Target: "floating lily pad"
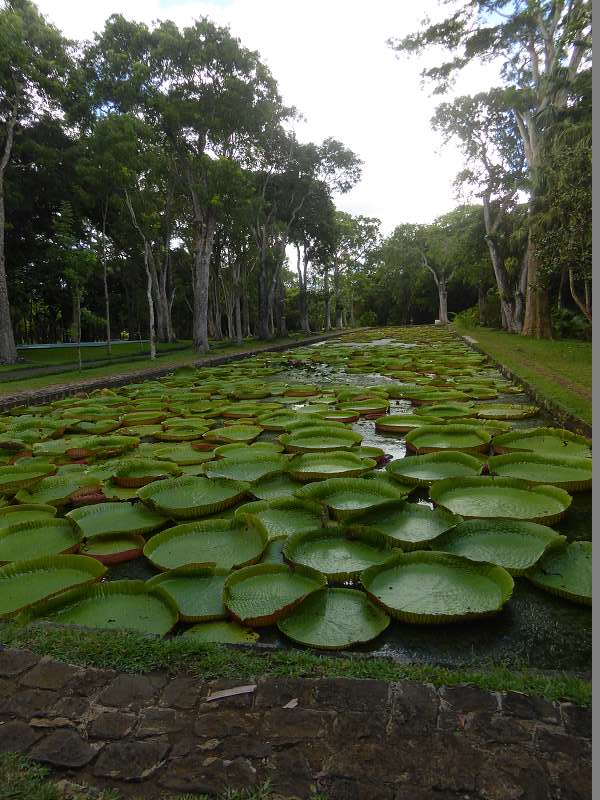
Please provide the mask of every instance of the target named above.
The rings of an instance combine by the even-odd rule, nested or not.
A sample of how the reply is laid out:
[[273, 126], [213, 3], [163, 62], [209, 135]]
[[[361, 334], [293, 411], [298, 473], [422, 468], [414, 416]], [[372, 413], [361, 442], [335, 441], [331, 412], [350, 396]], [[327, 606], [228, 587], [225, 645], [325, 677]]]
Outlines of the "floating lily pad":
[[0, 617], [10, 616], [35, 603], [53, 596], [74, 587], [92, 583], [98, 580], [104, 575], [106, 568], [94, 559], [77, 555], [56, 555], [15, 562], [0, 568]]
[[38, 604], [20, 616], [19, 621], [26, 623], [39, 619], [47, 619], [58, 624], [72, 624], [89, 628], [111, 629], [115, 630], [124, 629], [146, 634], [164, 635], [176, 624], [178, 616], [175, 605], [169, 596], [158, 588], [150, 591], [142, 580], [120, 580], [106, 582], [98, 585], [73, 590], [58, 596], [47, 602]]
[[68, 504], [79, 492], [95, 490], [101, 491], [102, 485], [97, 478], [83, 476], [81, 472], [45, 477], [30, 489], [21, 489], [14, 497], [19, 503], [52, 505], [58, 507]]
[[425, 454], [439, 451], [450, 450], [472, 453], [484, 452], [488, 449], [491, 439], [491, 435], [481, 427], [456, 424], [452, 425], [444, 425], [424, 426], [407, 433], [406, 442], [409, 449], [418, 454]]
[[365, 529], [357, 530], [345, 530], [337, 528], [329, 528], [297, 533], [288, 539], [283, 549], [285, 559], [294, 565], [310, 567], [325, 574], [328, 580], [340, 583], [357, 578], [364, 568], [381, 563], [390, 557], [394, 552], [385, 537], [378, 532]]
[[106, 502], [75, 509], [69, 512], [66, 516], [82, 534], [86, 538], [109, 535], [113, 536], [117, 534], [139, 534], [148, 533], [162, 528], [168, 522], [166, 518], [140, 503], [133, 504], [128, 502]]
[[551, 484], [571, 492], [586, 491], [592, 488], [592, 459], [571, 457], [562, 458], [558, 455], [554, 456], [525, 452], [516, 452], [512, 454], [497, 456], [488, 459], [488, 465], [491, 473], [504, 477], [524, 479], [533, 484]]
[[181, 619], [188, 622], [197, 622], [223, 619], [229, 616], [222, 602], [223, 586], [229, 570], [203, 567], [181, 567], [158, 575], [146, 581], [147, 588], [161, 587], [166, 593], [170, 595], [176, 605]]
[[361, 591], [344, 588], [327, 588], [310, 595], [288, 616], [278, 622], [278, 629], [294, 642], [313, 648], [328, 650], [337, 650], [372, 641], [386, 629], [390, 622], [390, 617], [378, 607]]
[[257, 498], [263, 500], [272, 500], [280, 498], [288, 498], [298, 489], [302, 488], [303, 483], [295, 480], [288, 474], [283, 472], [267, 475], [252, 484], [251, 489], [252, 494]]
[[5, 564], [10, 562], [74, 552], [78, 547], [82, 537], [66, 520], [47, 517], [48, 518], [14, 523], [4, 528], [0, 528], [0, 564]]
[[369, 508], [375, 507], [390, 500], [399, 499], [410, 491], [410, 487], [404, 487], [399, 484], [392, 486], [379, 477], [375, 477], [371, 480], [364, 478], [332, 478], [321, 482], [309, 484], [296, 491], [296, 496], [306, 499], [314, 500], [321, 503], [329, 508], [337, 519], [347, 519]]
[[432, 546], [437, 547], [437, 538], [461, 522], [462, 518], [449, 512], [442, 508], [431, 509], [427, 506], [400, 500], [386, 503], [355, 516], [351, 521], [352, 529], [362, 529], [366, 528], [379, 532], [394, 546], [407, 550], [420, 549]]
[[567, 492], [554, 486], [545, 485], [533, 486], [522, 480], [507, 478], [476, 477], [464, 479], [450, 478], [433, 484], [430, 491], [432, 500], [449, 510], [466, 518], [493, 517], [526, 520], [552, 525], [559, 521], [571, 504], [572, 499]]
[[243, 626], [236, 622], [230, 621], [216, 621], [214, 622], [206, 622], [196, 625], [183, 632], [183, 636], [200, 642], [211, 643], [238, 644], [254, 644], [259, 638], [259, 634], [250, 628]]
[[373, 459], [365, 458], [353, 452], [347, 451], [330, 451], [323, 453], [306, 453], [295, 456], [290, 460], [287, 469], [292, 478], [303, 482], [312, 481], [335, 477], [358, 477], [375, 468], [378, 463]]
[[480, 405], [477, 408], [477, 416], [484, 419], [513, 420], [523, 419], [532, 417], [539, 413], [539, 407], [525, 404], [506, 404], [496, 403], [498, 404]]
[[455, 418], [463, 418], [471, 416], [476, 416], [477, 412], [473, 402], [467, 403], [447, 403], [429, 404], [415, 411], [415, 415], [432, 415], [435, 417], [446, 419]]
[[132, 459], [120, 463], [114, 471], [114, 482], [119, 486], [127, 488], [139, 488], [156, 480], [177, 476], [181, 471], [177, 465], [165, 460], [137, 459]]
[[141, 557], [145, 543], [143, 536], [132, 534], [118, 534], [120, 535], [98, 536], [93, 538], [80, 547], [80, 554], [95, 558], [105, 565], [111, 565], [129, 561]]
[[537, 565], [527, 575], [530, 581], [540, 588], [552, 593], [581, 604], [591, 605], [593, 576], [592, 571], [592, 543], [585, 541], [576, 541], [561, 549], [551, 550], [547, 552]]
[[566, 539], [548, 527], [534, 523], [515, 520], [492, 519], [484, 520], [473, 519], [463, 522], [439, 538], [436, 543], [436, 549], [464, 557], [474, 561], [487, 562], [502, 566], [513, 575], [522, 575], [539, 561], [547, 550], [561, 546]]
[[325, 524], [327, 516], [323, 506], [318, 503], [293, 497], [289, 497], [266, 501], [260, 501], [246, 504], [239, 507], [235, 512], [235, 517], [265, 532], [270, 540], [321, 527]]
[[326, 577], [314, 570], [303, 567], [292, 569], [286, 565], [268, 564], [260, 564], [235, 571], [226, 580], [223, 592], [223, 602], [233, 617], [241, 623], [256, 627], [271, 625], [290, 612], [306, 597], [326, 585]]
[[10, 495], [14, 494], [21, 489], [25, 489], [33, 486], [45, 477], [52, 475], [56, 469], [55, 465], [50, 463], [33, 459], [28, 463], [24, 464], [20, 462], [9, 466], [0, 466], [0, 495]]
[[262, 431], [262, 427], [254, 425], [231, 425], [211, 430], [204, 434], [203, 438], [213, 441], [226, 443], [243, 442], [250, 442], [257, 438]]
[[225, 510], [241, 501], [247, 492], [246, 486], [235, 481], [222, 478], [213, 478], [185, 476], [184, 477], [154, 482], [137, 491], [137, 495], [148, 507], [165, 515], [180, 519], [196, 518]]
[[58, 509], [54, 506], [39, 504], [20, 504], [16, 505], [0, 507], [0, 531], [12, 525], [19, 524], [25, 522], [51, 518], [55, 516]]
[[572, 456], [579, 457], [591, 457], [591, 441], [582, 436], [577, 435], [565, 430], [556, 428], [535, 428], [527, 430], [520, 430], [507, 433], [494, 437], [493, 444], [494, 452], [502, 454], [521, 450], [534, 452], [538, 454], [557, 455], [564, 457]]
[[197, 449], [189, 444], [173, 444], [164, 443], [151, 445], [151, 452], [154, 458], [169, 461], [181, 466], [201, 464], [215, 457], [212, 451], [202, 451]]
[[280, 440], [287, 452], [299, 453], [320, 452], [330, 450], [348, 450], [363, 441], [361, 435], [343, 427], [331, 427], [331, 422], [326, 426], [313, 426], [302, 428], [280, 436]]
[[250, 444], [243, 443], [231, 443], [219, 446], [214, 449], [214, 456], [221, 458], [243, 458], [269, 454], [279, 453], [283, 451], [283, 446], [277, 442], [273, 441], [257, 441]]
[[228, 570], [255, 563], [260, 559], [267, 545], [267, 536], [263, 531], [253, 528], [249, 528], [227, 519], [209, 519], [178, 525], [154, 536], [144, 546], [144, 555], [159, 569], [164, 571], [190, 565], [212, 566]]
[[481, 471], [482, 463], [479, 458], [464, 453], [451, 451], [445, 452], [441, 451], [424, 455], [410, 457], [393, 461], [386, 466], [386, 472], [399, 481], [415, 485], [428, 486], [434, 482], [447, 478], [476, 477]]
[[263, 455], [253, 455], [246, 459], [242, 455], [232, 456], [212, 461], [204, 465], [204, 471], [207, 476], [212, 478], [216, 477], [227, 478], [232, 480], [252, 482], [258, 480], [266, 475], [284, 470], [288, 462], [288, 457], [280, 454], [267, 454]]
[[403, 414], [395, 414], [379, 417], [375, 422], [376, 430], [381, 432], [403, 434], [415, 429], [428, 425], [443, 424], [444, 418], [431, 415]]
[[361, 582], [370, 597], [394, 617], [405, 622], [432, 624], [444, 623], [496, 614], [510, 598], [513, 590], [513, 578], [502, 567], [474, 562], [451, 554], [420, 551], [395, 555], [384, 564], [368, 568], [361, 574]]

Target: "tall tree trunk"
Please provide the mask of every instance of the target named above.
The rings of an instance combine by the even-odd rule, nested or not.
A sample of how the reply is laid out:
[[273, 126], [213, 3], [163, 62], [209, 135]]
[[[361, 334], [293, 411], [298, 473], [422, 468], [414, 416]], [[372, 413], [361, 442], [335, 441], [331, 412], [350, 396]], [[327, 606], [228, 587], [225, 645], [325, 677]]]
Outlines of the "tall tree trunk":
[[278, 282], [276, 295], [277, 313], [277, 332], [279, 337], [283, 338], [287, 337], [288, 333], [286, 316], [285, 299], [285, 288], [281, 279], [281, 274]]
[[81, 289], [77, 283], [74, 287], [73, 295], [74, 303], [74, 316], [76, 339], [78, 362], [78, 368], [80, 372], [82, 369], [81, 336]]
[[530, 227], [527, 251], [527, 284], [525, 313], [522, 331], [522, 335], [537, 338], [552, 338], [548, 290], [542, 285], [535, 243], [533, 239], [530, 220]]
[[486, 233], [485, 238], [491, 261], [500, 299], [502, 326], [505, 330], [512, 332], [520, 332], [521, 325], [516, 318], [516, 300], [515, 291], [511, 285], [510, 278], [496, 241], [496, 233], [502, 217], [502, 211], [496, 211], [496, 218], [492, 220], [492, 211], [489, 196], [484, 195], [483, 202], [484, 218]]
[[564, 289], [566, 282], [567, 274], [568, 270], [564, 266], [561, 270], [560, 279], [557, 294], [557, 301], [556, 306], [558, 310], [562, 310], [564, 307]]
[[446, 324], [449, 322], [447, 312], [447, 288], [445, 278], [438, 278], [439, 312], [439, 319], [441, 323]]
[[329, 274], [328, 269], [325, 270], [324, 279], [325, 303], [325, 330], [330, 331], [332, 326], [331, 325], [331, 301], [332, 299], [329, 287]]
[[105, 308], [106, 336], [107, 348], [108, 357], [112, 355], [111, 335], [110, 310], [110, 301], [108, 285], [107, 259], [106, 254], [106, 221], [108, 209], [108, 201], [105, 200], [102, 211], [101, 251], [101, 259], [103, 275], [103, 281]]
[[306, 333], [310, 333], [310, 326], [308, 314], [307, 280], [308, 266], [309, 261], [306, 242], [303, 248], [302, 263], [301, 261], [300, 246], [296, 245], [297, 255], [297, 268], [299, 288], [299, 301], [300, 323], [301, 330]]
[[18, 103], [16, 99], [6, 124], [6, 130], [3, 153], [0, 159], [0, 363], [9, 364], [17, 363], [17, 355], [12, 324], [7, 282], [5, 252], [5, 224], [6, 226], [4, 191], [4, 177], [11, 153], [18, 110]]
[[592, 322], [592, 312], [590, 300], [589, 284], [587, 280], [585, 281], [584, 286], [585, 295], [584, 300], [581, 299], [576, 289], [573, 270], [569, 269], [569, 283], [571, 295], [575, 303], [590, 323]]
[[478, 287], [478, 303], [479, 319], [479, 323], [484, 326], [486, 325], [486, 293], [482, 282], [479, 282]]
[[268, 277], [262, 264], [259, 264], [259, 268], [257, 278], [258, 300], [258, 305], [257, 334], [259, 339], [266, 340], [270, 338], [269, 317], [270, 310], [269, 299]]
[[333, 280], [333, 289], [335, 312], [335, 328], [341, 328], [341, 317], [340, 313], [341, 309], [340, 296], [340, 282], [339, 265], [336, 258], [334, 263]]
[[146, 290], [146, 294], [149, 318], [150, 356], [151, 360], [156, 360], [156, 334], [154, 308], [154, 304], [152, 294], [152, 273], [150, 267], [149, 251], [150, 247], [146, 241], [144, 255], [144, 265], [147, 279]]

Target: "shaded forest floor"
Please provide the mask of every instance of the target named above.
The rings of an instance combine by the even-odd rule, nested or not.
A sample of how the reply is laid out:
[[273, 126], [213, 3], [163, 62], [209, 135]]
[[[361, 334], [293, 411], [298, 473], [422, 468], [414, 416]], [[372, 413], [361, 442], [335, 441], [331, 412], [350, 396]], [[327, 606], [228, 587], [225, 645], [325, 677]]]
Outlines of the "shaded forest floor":
[[592, 421], [592, 343], [570, 339], [554, 340], [537, 340], [482, 327], [468, 328], [455, 325], [456, 332], [471, 337], [477, 345], [494, 359], [507, 367], [517, 376], [530, 384], [543, 395], [569, 412], [591, 425]]

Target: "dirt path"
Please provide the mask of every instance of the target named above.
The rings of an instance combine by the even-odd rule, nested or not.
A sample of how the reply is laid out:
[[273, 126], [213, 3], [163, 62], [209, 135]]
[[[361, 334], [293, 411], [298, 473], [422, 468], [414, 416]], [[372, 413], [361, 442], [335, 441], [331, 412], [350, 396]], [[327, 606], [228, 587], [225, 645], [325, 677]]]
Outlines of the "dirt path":
[[318, 792], [330, 800], [561, 800], [588, 800], [591, 796], [591, 712], [569, 703], [552, 703], [513, 692], [498, 693], [467, 686], [436, 689], [428, 684], [404, 682], [390, 684], [374, 680], [261, 678], [256, 683], [211, 681], [159, 673], [134, 675], [64, 664], [22, 650], [0, 650], [0, 751], [18, 751], [55, 769], [59, 777], [84, 785], [115, 788], [126, 797], [165, 799], [183, 793], [212, 793], [259, 786], [269, 780], [278, 800], [307, 800]]

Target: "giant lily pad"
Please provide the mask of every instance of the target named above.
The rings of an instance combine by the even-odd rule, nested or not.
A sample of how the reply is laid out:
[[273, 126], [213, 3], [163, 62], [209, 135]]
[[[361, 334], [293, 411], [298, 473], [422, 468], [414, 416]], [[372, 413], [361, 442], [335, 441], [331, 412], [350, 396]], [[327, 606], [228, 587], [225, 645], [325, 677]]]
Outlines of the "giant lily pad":
[[5, 528], [19, 523], [51, 518], [55, 516], [58, 509], [54, 506], [39, 504], [20, 504], [10, 506], [0, 507], [0, 531], [4, 530]]
[[431, 415], [443, 418], [444, 420], [452, 418], [463, 418], [476, 415], [477, 411], [474, 406], [474, 403], [447, 403], [429, 404], [420, 408], [415, 411], [415, 415]]
[[204, 471], [207, 476], [212, 478], [216, 477], [227, 478], [232, 480], [253, 482], [271, 473], [281, 471], [286, 467], [288, 460], [287, 456], [279, 454], [273, 454], [257, 455], [253, 454], [246, 459], [241, 455], [233, 457], [229, 457], [209, 462], [204, 465]]
[[535, 416], [539, 411], [539, 407], [523, 404], [492, 404], [486, 405], [481, 405], [477, 407], [477, 416], [484, 419], [505, 420], [515, 420], [529, 418]]
[[186, 519], [204, 516], [222, 511], [238, 503], [247, 492], [246, 487], [238, 482], [222, 478], [212, 478], [189, 476], [154, 482], [137, 491], [137, 495], [149, 508], [177, 519]]
[[213, 566], [228, 570], [255, 563], [260, 559], [267, 544], [267, 535], [261, 530], [246, 527], [230, 520], [218, 519], [209, 519], [178, 525], [154, 536], [145, 544], [144, 555], [159, 569], [165, 571], [189, 565]]
[[226, 580], [223, 592], [223, 602], [233, 617], [241, 623], [256, 627], [274, 624], [279, 619], [289, 613], [306, 597], [326, 585], [326, 578], [315, 570], [303, 567], [292, 569], [285, 565], [269, 564], [260, 564], [235, 571]]
[[492, 436], [485, 430], [480, 427], [466, 425], [454, 424], [452, 425], [442, 425], [424, 426], [407, 433], [406, 442], [409, 449], [419, 454], [423, 454], [447, 450], [452, 450], [470, 453], [484, 452], [488, 449]]
[[179, 615], [182, 620], [190, 622], [196, 622], [225, 619], [228, 615], [222, 601], [223, 586], [229, 570], [206, 567], [185, 566], [163, 573], [152, 578], [146, 582], [148, 588], [160, 587], [172, 598], [178, 609]]
[[524, 479], [533, 484], [551, 484], [571, 492], [589, 490], [592, 486], [592, 464], [590, 459], [571, 457], [563, 458], [559, 455], [553, 456], [520, 451], [512, 454], [497, 456], [488, 459], [488, 465], [491, 473], [504, 477]]
[[101, 481], [95, 478], [84, 476], [80, 473], [70, 473], [43, 478], [32, 489], [22, 489], [14, 496], [19, 503], [52, 505], [59, 507], [67, 504], [80, 493], [95, 490], [101, 491], [102, 486]]
[[280, 498], [288, 498], [298, 489], [302, 488], [303, 484], [295, 480], [288, 473], [275, 473], [273, 474], [268, 474], [252, 484], [251, 489], [252, 494], [257, 498], [263, 500], [272, 500]]
[[420, 551], [395, 555], [384, 564], [370, 567], [361, 574], [361, 581], [369, 596], [395, 618], [408, 622], [429, 624], [450, 622], [491, 615], [498, 612], [511, 596], [513, 589], [513, 579], [507, 571], [498, 566], [478, 563], [446, 553]]
[[571, 504], [572, 499], [567, 492], [554, 486], [545, 485], [533, 486], [522, 480], [507, 478], [478, 477], [465, 479], [447, 479], [433, 484], [429, 494], [435, 502], [453, 512], [467, 518], [493, 517], [526, 520], [548, 524], [553, 524], [559, 521]]
[[415, 485], [428, 486], [434, 482], [447, 478], [476, 477], [481, 471], [482, 463], [478, 458], [464, 453], [451, 451], [445, 452], [444, 451], [395, 460], [386, 466], [387, 473], [399, 481]]
[[442, 508], [431, 509], [427, 506], [399, 500], [388, 502], [355, 516], [351, 521], [352, 529], [363, 529], [367, 528], [378, 532], [384, 536], [391, 544], [404, 550], [420, 549], [429, 547], [442, 534], [456, 526], [461, 521], [461, 517], [454, 515]]
[[156, 459], [169, 461], [180, 466], [186, 466], [190, 465], [201, 464], [215, 457], [211, 451], [201, 451], [196, 449], [189, 444], [185, 443], [181, 444], [172, 444], [163, 443], [151, 445], [151, 454]]
[[241, 443], [230, 443], [216, 447], [213, 452], [216, 457], [223, 458], [248, 458], [279, 453], [283, 452], [283, 446], [274, 441], [257, 441], [251, 444]]
[[318, 425], [301, 428], [280, 436], [280, 440], [288, 452], [298, 453], [319, 452], [330, 450], [347, 450], [362, 442], [362, 436], [349, 429], [341, 427], [332, 427], [330, 422], [328, 425]]
[[66, 520], [49, 517], [48, 518], [16, 523], [0, 529], [0, 564], [16, 561], [73, 552], [77, 549], [81, 540], [81, 536]]
[[311, 594], [288, 616], [278, 622], [279, 630], [294, 642], [313, 648], [329, 650], [337, 650], [372, 641], [389, 626], [390, 617], [378, 607], [361, 591], [345, 588], [327, 588]]
[[250, 442], [257, 438], [262, 431], [262, 427], [254, 425], [229, 425], [224, 427], [211, 430], [204, 434], [202, 438], [212, 441], [227, 443], [242, 442]]
[[444, 421], [442, 417], [430, 415], [404, 414], [396, 414], [379, 417], [375, 422], [376, 430], [382, 432], [404, 434], [414, 429], [429, 425], [442, 424]]
[[41, 461], [37, 459], [32, 459], [31, 461], [24, 463], [19, 462], [10, 466], [0, 466], [0, 495], [10, 495], [14, 494], [21, 489], [25, 489], [33, 486], [43, 478], [52, 475], [56, 469], [55, 465], [50, 463]]
[[250, 628], [243, 626], [236, 622], [230, 621], [215, 621], [213, 622], [205, 622], [193, 626], [185, 631], [182, 635], [195, 641], [206, 643], [231, 644], [254, 644], [259, 638], [259, 634]]
[[352, 451], [330, 451], [323, 453], [306, 453], [295, 456], [289, 462], [288, 471], [292, 478], [303, 482], [312, 481], [335, 477], [358, 477], [375, 468], [377, 463], [374, 459], [364, 458]]
[[318, 503], [293, 497], [288, 497], [267, 501], [260, 501], [246, 504], [239, 507], [235, 512], [235, 517], [244, 521], [265, 532], [270, 540], [293, 534], [298, 532], [311, 530], [323, 526], [327, 516], [323, 506]]
[[553, 428], [534, 428], [526, 430], [520, 430], [507, 433], [494, 437], [493, 444], [494, 452], [502, 454], [517, 451], [532, 451], [538, 454], [557, 455], [563, 457], [573, 456], [578, 457], [591, 457], [591, 441], [582, 436], [577, 435], [563, 429]]
[[592, 543], [587, 541], [574, 541], [565, 548], [548, 551], [540, 561], [527, 575], [530, 581], [540, 588], [575, 602], [590, 605], [592, 601]]
[[303, 498], [317, 501], [328, 507], [338, 519], [347, 519], [367, 509], [375, 507], [390, 500], [398, 499], [407, 494], [411, 487], [393, 486], [376, 476], [371, 481], [364, 478], [332, 478], [321, 482], [309, 484], [296, 491], [296, 496]]
[[513, 575], [521, 575], [537, 563], [547, 550], [561, 546], [566, 539], [546, 526], [517, 520], [489, 519], [484, 520], [474, 519], [463, 522], [439, 538], [436, 543], [436, 549], [464, 557], [474, 561], [487, 562], [502, 566]]
[[108, 582], [95, 586], [76, 589], [54, 598], [48, 602], [38, 604], [21, 615], [20, 621], [27, 623], [40, 618], [64, 625], [71, 624], [91, 628], [132, 630], [144, 634], [164, 635], [176, 624], [178, 616], [177, 610], [171, 598], [157, 587], [151, 591], [141, 580], [120, 580]]
[[104, 575], [106, 568], [94, 559], [77, 555], [56, 555], [15, 562], [0, 568], [0, 617], [7, 617], [39, 601], [47, 599], [68, 589], [97, 581]]
[[135, 534], [119, 534], [106, 536], [96, 536], [81, 546], [79, 553], [95, 558], [107, 566], [129, 561], [139, 558], [143, 553], [145, 541], [142, 536]]
[[133, 504], [128, 502], [107, 502], [79, 508], [69, 512], [66, 516], [86, 538], [99, 536], [121, 534], [142, 534], [157, 530], [165, 525], [167, 521], [164, 517], [140, 503]]
[[114, 482], [119, 486], [127, 488], [139, 488], [156, 480], [177, 476], [181, 471], [177, 465], [165, 460], [139, 459], [133, 459], [119, 463], [114, 472]]
[[393, 552], [385, 537], [378, 532], [365, 529], [359, 530], [345, 530], [337, 528], [329, 528], [313, 531], [297, 533], [290, 537], [284, 546], [283, 551], [285, 559], [294, 565], [310, 567], [323, 573], [330, 581], [343, 582], [357, 578], [364, 568], [381, 563], [389, 558]]

